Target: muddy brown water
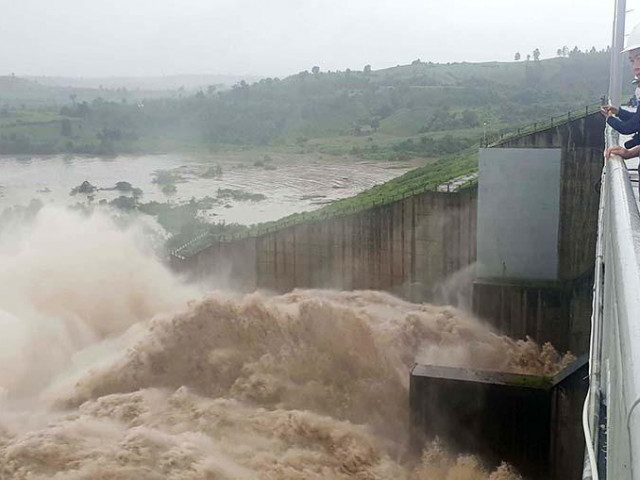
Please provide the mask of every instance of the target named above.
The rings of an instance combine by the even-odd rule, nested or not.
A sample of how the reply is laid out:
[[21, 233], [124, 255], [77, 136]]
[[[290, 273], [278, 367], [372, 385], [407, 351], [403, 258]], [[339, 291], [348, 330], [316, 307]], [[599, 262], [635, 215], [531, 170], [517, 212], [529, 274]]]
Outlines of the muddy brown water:
[[[142, 202], [185, 202], [193, 198], [216, 197], [217, 189], [233, 189], [264, 195], [265, 199], [259, 202], [230, 200], [202, 213], [209, 221], [246, 224], [251, 224], [274, 220], [293, 213], [316, 209], [334, 200], [352, 196], [377, 184], [385, 182], [417, 166], [416, 162], [369, 162], [347, 157], [336, 158], [314, 154], [269, 154], [271, 161], [264, 162], [264, 154], [253, 152], [218, 154], [176, 154], [129, 156], [123, 155], [112, 158], [68, 156], [28, 157], [0, 157], [0, 210], [17, 204], [25, 205], [35, 198], [47, 204], [68, 205], [89, 201], [85, 195], [69, 196], [71, 189], [86, 181], [99, 188], [110, 188], [120, 181], [126, 181], [143, 191]], [[176, 180], [174, 193], [163, 193], [162, 186], [152, 182], [158, 171], [173, 173]], [[122, 194], [116, 191], [101, 190], [94, 194], [93, 202], [109, 201]], [[212, 176], [219, 164], [222, 172], [220, 176]]]
[[197, 285], [184, 285], [155, 259], [135, 226], [123, 231], [101, 214], [86, 217], [58, 207], [44, 207], [33, 221], [0, 234], [0, 449], [0, 479], [326, 479], [513, 480], [519, 477], [507, 464], [491, 472], [474, 456], [451, 456], [440, 442], [427, 446], [419, 459], [407, 454], [408, 370], [415, 360], [518, 372], [549, 373], [561, 368], [566, 360], [550, 347], [503, 337], [471, 316], [453, 308], [406, 302], [383, 292], [361, 291], [302, 290], [279, 296], [260, 291], [246, 296], [224, 291], [207, 292]]

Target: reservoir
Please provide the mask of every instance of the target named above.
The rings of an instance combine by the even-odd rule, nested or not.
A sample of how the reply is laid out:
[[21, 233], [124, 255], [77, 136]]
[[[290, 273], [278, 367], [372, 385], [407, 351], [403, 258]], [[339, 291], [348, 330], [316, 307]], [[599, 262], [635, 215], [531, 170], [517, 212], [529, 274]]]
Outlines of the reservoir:
[[[139, 202], [169, 202], [179, 204], [194, 198], [216, 197], [219, 189], [231, 190], [261, 196], [259, 201], [228, 198], [202, 214], [210, 222], [237, 223], [247, 225], [273, 220], [298, 212], [313, 210], [331, 201], [352, 196], [377, 184], [386, 182], [416, 166], [408, 162], [370, 162], [348, 158], [329, 157], [316, 154], [264, 154], [256, 152], [205, 154], [177, 154], [104, 157], [57, 156], [39, 157], [0, 157], [0, 211], [15, 205], [26, 205], [33, 199], [38, 199], [44, 203], [63, 206], [112, 200], [125, 193], [114, 190], [100, 190], [114, 187], [117, 182], [129, 182], [133, 187], [143, 190]], [[85, 180], [99, 189], [91, 195], [69, 195], [72, 189], [81, 185]]]

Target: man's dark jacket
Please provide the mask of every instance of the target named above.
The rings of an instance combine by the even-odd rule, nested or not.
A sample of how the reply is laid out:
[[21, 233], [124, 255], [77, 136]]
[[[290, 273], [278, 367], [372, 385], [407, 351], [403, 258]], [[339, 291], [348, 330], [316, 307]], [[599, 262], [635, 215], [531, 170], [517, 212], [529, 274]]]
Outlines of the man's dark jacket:
[[607, 119], [607, 123], [618, 132], [624, 135], [634, 134], [633, 138], [625, 143], [625, 148], [629, 149], [640, 144], [640, 106], [637, 113], [631, 112], [621, 109], [619, 109], [617, 116], [612, 116]]

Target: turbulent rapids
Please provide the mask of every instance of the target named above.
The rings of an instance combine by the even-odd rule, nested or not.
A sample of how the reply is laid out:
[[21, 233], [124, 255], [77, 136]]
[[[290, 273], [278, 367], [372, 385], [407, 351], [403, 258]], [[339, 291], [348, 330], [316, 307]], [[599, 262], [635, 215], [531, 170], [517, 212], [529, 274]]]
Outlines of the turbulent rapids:
[[539, 346], [529, 340], [515, 341], [498, 334], [474, 318], [452, 308], [412, 304], [381, 292], [295, 291], [285, 295], [212, 293], [178, 282], [143, 246], [142, 235], [134, 229], [122, 230], [100, 214], [85, 218], [60, 209], [45, 208], [29, 224], [3, 230], [0, 243], [0, 479], [330, 479], [503, 480], [519, 478], [506, 464], [491, 473], [473, 456], [452, 457], [438, 442], [427, 447], [420, 459], [406, 455], [408, 408], [408, 370], [415, 361], [506, 371], [552, 374], [571, 358], [563, 358], [549, 345]]

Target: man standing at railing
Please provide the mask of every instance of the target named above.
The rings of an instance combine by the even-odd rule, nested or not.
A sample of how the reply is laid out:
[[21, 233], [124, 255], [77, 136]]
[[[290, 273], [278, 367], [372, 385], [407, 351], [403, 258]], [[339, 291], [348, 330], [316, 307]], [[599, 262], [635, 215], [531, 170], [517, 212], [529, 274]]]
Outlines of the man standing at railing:
[[[608, 105], [601, 108], [601, 111], [607, 119], [607, 123], [618, 132], [624, 135], [633, 135], [633, 138], [625, 143], [624, 147], [620, 146], [612, 147], [606, 150], [605, 155], [607, 159], [613, 154], [626, 159], [637, 157], [640, 152], [640, 111], [632, 112]], [[627, 46], [621, 53], [628, 53], [632, 66], [632, 71], [636, 79], [640, 78], [640, 25], [637, 25], [632, 31], [627, 40]], [[636, 97], [638, 94], [638, 88], [636, 88]]]

